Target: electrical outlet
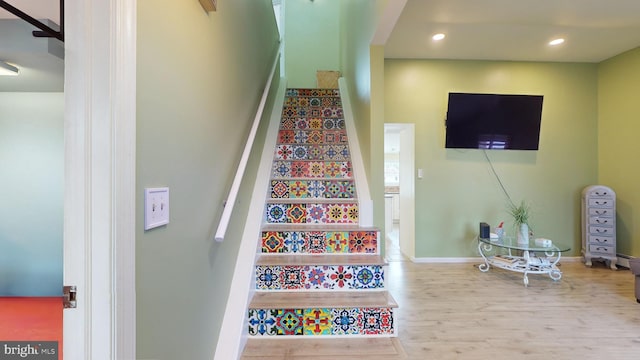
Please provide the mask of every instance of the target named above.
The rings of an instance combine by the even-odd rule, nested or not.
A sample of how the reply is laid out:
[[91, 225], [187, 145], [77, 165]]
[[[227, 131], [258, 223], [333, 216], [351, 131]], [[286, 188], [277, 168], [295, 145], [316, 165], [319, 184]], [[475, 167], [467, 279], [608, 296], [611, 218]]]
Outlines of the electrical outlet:
[[167, 186], [162, 188], [145, 188], [145, 224], [144, 229], [147, 230], [164, 225], [169, 224], [169, 189]]

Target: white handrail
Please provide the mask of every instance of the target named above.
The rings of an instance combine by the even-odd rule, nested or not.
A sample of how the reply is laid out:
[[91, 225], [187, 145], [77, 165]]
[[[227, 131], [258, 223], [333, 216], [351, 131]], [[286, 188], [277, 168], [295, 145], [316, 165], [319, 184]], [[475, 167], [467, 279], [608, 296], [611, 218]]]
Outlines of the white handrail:
[[223, 242], [233, 209], [235, 203], [248, 161], [249, 157], [262, 116], [276, 68], [280, 54], [279, 50], [275, 56], [270, 75], [263, 91], [262, 97], [254, 119], [252, 127], [248, 138], [228, 196], [224, 206], [223, 212], [214, 239], [218, 242]]

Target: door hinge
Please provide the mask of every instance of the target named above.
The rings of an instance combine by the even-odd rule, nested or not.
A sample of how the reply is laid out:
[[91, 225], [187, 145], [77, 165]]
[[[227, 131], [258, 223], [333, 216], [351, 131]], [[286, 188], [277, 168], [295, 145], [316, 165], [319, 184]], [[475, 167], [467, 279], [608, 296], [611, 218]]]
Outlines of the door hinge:
[[64, 286], [63, 289], [63, 304], [64, 308], [75, 308], [77, 307], [76, 296], [76, 286]]

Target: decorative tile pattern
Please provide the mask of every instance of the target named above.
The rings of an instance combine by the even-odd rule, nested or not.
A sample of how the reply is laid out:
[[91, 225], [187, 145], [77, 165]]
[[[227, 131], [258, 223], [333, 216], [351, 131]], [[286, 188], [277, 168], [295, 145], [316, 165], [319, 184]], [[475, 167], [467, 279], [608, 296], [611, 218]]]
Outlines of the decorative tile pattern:
[[267, 204], [266, 214], [266, 218], [268, 223], [287, 223], [288, 220], [286, 216], [289, 208], [289, 204]]
[[305, 161], [294, 161], [292, 162], [291, 163], [291, 172], [290, 170], [291, 177], [296, 178], [302, 178], [307, 177], [309, 170], [309, 162]]
[[280, 285], [283, 290], [294, 290], [303, 289], [306, 282], [306, 274], [302, 266], [287, 266], [282, 269], [280, 276]]
[[348, 232], [343, 232], [338, 231], [334, 232], [326, 232], [326, 244], [327, 248], [326, 253], [345, 253], [349, 252], [349, 248], [348, 244], [349, 240], [349, 236], [350, 236]]
[[269, 309], [249, 309], [249, 335], [277, 335], [276, 320], [277, 315], [278, 311]]
[[384, 287], [384, 272], [381, 266], [353, 266], [353, 270], [355, 275], [354, 284], [354, 288], [359, 289], [376, 289]]
[[279, 253], [286, 252], [285, 243], [285, 234], [290, 234], [288, 232], [262, 231], [262, 253]]
[[307, 198], [308, 194], [307, 183], [307, 181], [301, 180], [297, 180], [293, 181], [289, 181], [289, 196], [292, 198]]
[[317, 289], [330, 288], [327, 280], [327, 271], [331, 268], [328, 266], [305, 266], [304, 269], [307, 281], [305, 284], [305, 289]]
[[294, 145], [292, 149], [292, 154], [291, 158], [295, 160], [307, 160], [308, 158], [307, 154], [308, 152], [308, 147], [305, 145]]
[[274, 158], [277, 160], [288, 160], [293, 158], [293, 147], [290, 145], [277, 145], [276, 150]]
[[337, 335], [352, 335], [359, 334], [358, 321], [359, 313], [359, 309], [355, 308], [339, 308], [337, 309], [331, 309], [332, 321], [332, 334]]
[[331, 331], [332, 327], [331, 322], [331, 313], [329, 309], [323, 309], [318, 308], [314, 309], [305, 309], [303, 321], [304, 321], [304, 335], [331, 335]]
[[[378, 231], [295, 231], [262, 231], [262, 253], [377, 253], [378, 240], [377, 242]], [[312, 211], [308, 206], [307, 211]], [[321, 208], [320, 204], [315, 208]]]
[[308, 129], [315, 130], [322, 130], [323, 128], [323, 119], [319, 117], [313, 117], [308, 119]]
[[280, 130], [278, 136], [278, 143], [281, 144], [293, 144], [295, 141], [295, 132], [292, 130]]
[[312, 106], [317, 107], [322, 105], [322, 99], [319, 97], [311, 97], [313, 98], [309, 98], [309, 106]]
[[343, 290], [376, 289], [384, 288], [384, 273], [381, 265], [365, 265], [359, 266], [337, 265], [260, 265], [255, 267], [256, 289], [273, 291], [282, 290], [317, 290], [336, 289]]
[[308, 181], [307, 192], [307, 197], [310, 198], [314, 198], [316, 199], [325, 197], [326, 188], [325, 186], [325, 182], [323, 181], [316, 180], [314, 181]]
[[309, 248], [309, 253], [322, 253], [326, 252], [326, 245], [325, 232], [320, 231], [308, 232]]
[[346, 204], [325, 204], [325, 216], [323, 222], [326, 223], [357, 223], [359, 214], [358, 213], [358, 205], [354, 203], [350, 203]]
[[338, 181], [335, 180], [331, 181], [325, 181], [325, 188], [324, 197], [327, 198], [342, 198], [340, 199], [355, 198], [356, 196], [355, 189], [355, 185], [352, 181], [346, 180], [342, 180]]
[[294, 140], [296, 144], [304, 144], [309, 143], [309, 136], [306, 130], [298, 130], [296, 132], [295, 130]]
[[253, 336], [312, 336], [335, 335], [394, 335], [394, 321], [393, 308], [318, 308], [296, 309], [249, 309], [249, 334]]
[[393, 318], [391, 309], [387, 308], [364, 308], [358, 315], [358, 328], [361, 329], [361, 334], [376, 335], [389, 334], [393, 334]]
[[348, 161], [350, 158], [348, 147], [345, 145], [324, 145], [323, 150], [324, 160], [339, 161]]
[[289, 182], [287, 181], [280, 181], [272, 180], [271, 183], [271, 198], [289, 198]]
[[280, 129], [291, 130], [295, 128], [296, 123], [296, 119], [294, 118], [283, 118], [280, 124]]
[[323, 146], [321, 145], [309, 145], [307, 149], [308, 160], [324, 160]]
[[318, 130], [313, 130], [308, 132], [307, 141], [310, 144], [321, 144], [326, 141], [326, 136], [323, 136], [322, 132]]
[[333, 266], [328, 273], [328, 279], [331, 289], [348, 289], [355, 288], [355, 277], [352, 266], [346, 266], [340, 265], [338, 266]]
[[377, 253], [377, 232], [371, 231], [357, 231], [349, 233], [349, 253]]
[[286, 213], [287, 218], [288, 222], [293, 223], [306, 223], [307, 217], [306, 208], [306, 204], [291, 204]]
[[324, 176], [324, 162], [316, 161], [311, 161], [313, 162], [308, 162], [308, 171], [307, 176], [313, 178], [323, 178]]
[[[265, 207], [265, 219], [268, 224], [292, 224], [292, 230], [261, 231], [261, 251], [265, 253], [317, 254], [378, 253], [378, 232], [359, 230], [348, 231], [329, 228], [322, 231], [297, 231], [294, 224], [357, 224], [359, 219], [357, 197], [340, 94], [338, 89], [288, 89], [283, 108], [271, 173], [269, 200]], [[394, 334], [393, 311], [388, 308], [315, 308], [299, 309], [284, 308], [280, 309], [249, 309], [248, 334], [256, 336], [388, 335]], [[260, 265], [255, 267], [256, 290], [265, 291], [314, 291], [341, 290], [350, 291], [384, 288], [384, 267], [380, 265], [282, 265]]]
[[314, 224], [316, 224], [321, 223], [325, 216], [325, 208], [326, 207], [321, 204], [309, 204], [307, 207], [307, 223]]
[[276, 329], [277, 335], [303, 335], [304, 328], [303, 325], [303, 310], [299, 309], [283, 309], [278, 311], [276, 319]]
[[291, 177], [291, 162], [285, 161], [274, 161], [272, 168], [272, 175], [270, 175], [274, 178], [284, 178]]
[[262, 290], [277, 290], [281, 289], [280, 279], [282, 271], [282, 268], [279, 266], [256, 266], [256, 288]]
[[303, 253], [307, 252], [308, 244], [308, 240], [305, 232], [300, 232], [294, 231], [292, 232], [287, 232], [284, 236], [284, 252], [289, 253]]

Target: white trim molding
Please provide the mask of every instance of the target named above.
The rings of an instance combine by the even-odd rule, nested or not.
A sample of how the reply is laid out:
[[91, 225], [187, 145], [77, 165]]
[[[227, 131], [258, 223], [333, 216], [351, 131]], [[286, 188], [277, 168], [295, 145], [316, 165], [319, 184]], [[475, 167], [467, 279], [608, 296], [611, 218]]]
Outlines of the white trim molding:
[[233, 273], [233, 277], [220, 332], [215, 350], [214, 360], [220, 360], [239, 359], [248, 337], [246, 325], [248, 304], [255, 291], [255, 259], [257, 255], [257, 239], [264, 217], [263, 209], [269, 183], [274, 150], [276, 146], [278, 130], [281, 118], [282, 105], [284, 101], [286, 89], [286, 79], [281, 78], [275, 99], [265, 140], [262, 151], [261, 159], [252, 193], [251, 199], [235, 267]]
[[64, 310], [64, 355], [67, 360], [135, 359], [135, 157], [136, 1], [116, 0], [67, 0], [65, 8], [65, 117], [64, 284], [77, 286], [77, 308]]

